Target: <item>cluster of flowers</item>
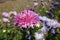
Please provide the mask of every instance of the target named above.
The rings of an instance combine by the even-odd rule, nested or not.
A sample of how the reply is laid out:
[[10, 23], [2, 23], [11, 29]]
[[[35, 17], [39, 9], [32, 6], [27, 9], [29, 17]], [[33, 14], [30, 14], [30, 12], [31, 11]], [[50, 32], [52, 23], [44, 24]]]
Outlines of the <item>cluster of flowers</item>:
[[[19, 26], [25, 28], [30, 28], [30, 27], [34, 28], [34, 26], [38, 24], [38, 25], [41, 24], [44, 26], [39, 30], [43, 31], [41, 33], [37, 32], [36, 31], [35, 36], [36, 40], [42, 40], [44, 37], [44, 32], [45, 34], [48, 30], [49, 29], [53, 27], [54, 28], [56, 28], [58, 24], [58, 21], [53, 19], [50, 19], [45, 16], [41, 16], [41, 15], [35, 13], [34, 11], [27, 8], [25, 9], [20, 13], [18, 13], [18, 14], [14, 16], [14, 25]], [[52, 28], [52, 33], [56, 33], [55, 32]]]
[[4, 18], [0, 19], [0, 22], [10, 22], [10, 20], [8, 19], [10, 19], [12, 14], [15, 15], [17, 15], [17, 12], [15, 11], [11, 11], [9, 12], [3, 12], [2, 15]]
[[56, 6], [60, 4], [59, 2], [53, 2], [52, 4], [51, 2], [50, 9], [54, 9], [55, 7]]
[[[54, 28], [56, 28], [58, 25], [58, 21], [53, 19], [50, 19], [45, 16], [42, 16], [34, 12], [34, 10], [32, 9], [25, 8], [22, 12], [18, 13], [16, 11], [12, 11], [8, 13], [9, 12], [4, 12], [3, 11], [2, 16], [6, 17], [1, 20], [4, 22], [10, 22], [9, 19], [11, 14], [15, 15], [14, 16], [14, 25], [16, 26], [20, 26], [22, 28], [30, 28], [30, 27], [34, 28], [34, 25], [35, 27], [38, 23], [38, 25], [42, 24], [44, 26], [40, 29], [41, 31], [41, 33], [37, 32], [35, 32], [35, 36], [36, 40], [40, 39], [38, 40], [40, 40], [44, 39], [44, 35], [48, 30], [49, 29], [53, 27]], [[55, 33], [55, 32], [52, 28], [52, 33], [56, 34]]]
[[[50, 19], [45, 16], [42, 16], [38, 14], [36, 12], [34, 12], [34, 9], [28, 9], [28, 8], [26, 8], [24, 10], [19, 13], [18, 13], [16, 11], [11, 11], [8, 13], [8, 12], [4, 12], [2, 13], [2, 16], [6, 17], [1, 20], [0, 20], [0, 22], [3, 21], [3, 22], [11, 22], [9, 20], [11, 18], [10, 16], [11, 16], [12, 13], [14, 15], [14, 19], [13, 19], [14, 20], [14, 23], [13, 23], [15, 26], [18, 26], [22, 28], [30, 28], [31, 27], [31, 28], [34, 28], [34, 26], [36, 26], [36, 25], [40, 27], [39, 25], [42, 24], [43, 27], [41, 29], [38, 29], [41, 30], [41, 32], [35, 32], [35, 38], [36, 40], [43, 40], [44, 39], [44, 35], [49, 29], [51, 29], [51, 33], [55, 34], [55, 30], [54, 29], [51, 29], [53, 27], [53, 28], [56, 28], [58, 25], [59, 24], [57, 20], [54, 20], [54, 19]], [[50, 9], [53, 9], [55, 5], [58, 5], [59, 4], [59, 2], [56, 2], [51, 4]], [[52, 14], [52, 12], [48, 12], [50, 16], [51, 15], [53, 17], [55, 16]], [[30, 40], [31, 37], [29, 37], [29, 40]], [[38, 24], [38, 25], [37, 24]]]
[[54, 18], [54, 16], [53, 12], [50, 11], [52, 10], [56, 7], [54, 6], [60, 5], [60, 3], [58, 2], [52, 2], [50, 6], [49, 11], [46, 11], [46, 14], [47, 12], [50, 17]]

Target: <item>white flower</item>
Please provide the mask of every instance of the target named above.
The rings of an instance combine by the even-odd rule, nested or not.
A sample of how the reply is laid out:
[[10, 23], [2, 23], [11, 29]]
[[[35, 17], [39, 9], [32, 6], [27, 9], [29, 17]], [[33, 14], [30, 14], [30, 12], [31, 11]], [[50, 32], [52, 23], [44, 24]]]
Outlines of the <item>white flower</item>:
[[58, 22], [57, 20], [52, 20], [53, 22], [52, 21], [53, 26], [57, 26]]
[[43, 21], [46, 21], [48, 18], [45, 16], [39, 16], [39, 19]]
[[36, 24], [36, 27], [40, 27], [40, 24]]
[[56, 20], [51, 19], [51, 20], [47, 22], [47, 25], [57, 27], [58, 21]]
[[6, 30], [3, 30], [3, 32], [6, 32]]
[[35, 32], [35, 39], [38, 40], [43, 40], [44, 36], [44, 34], [43, 33]]
[[47, 14], [49, 11], [46, 11]]
[[15, 11], [10, 11], [9, 14], [12, 15], [10, 14], [17, 15], [17, 12]]
[[3, 22], [10, 22], [8, 18], [3, 18], [3, 20], [2, 18]]

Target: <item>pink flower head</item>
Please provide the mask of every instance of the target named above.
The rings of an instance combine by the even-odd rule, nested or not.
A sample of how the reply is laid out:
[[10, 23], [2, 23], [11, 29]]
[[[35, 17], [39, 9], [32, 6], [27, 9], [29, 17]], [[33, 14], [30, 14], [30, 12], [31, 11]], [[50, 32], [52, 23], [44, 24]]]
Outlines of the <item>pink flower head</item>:
[[29, 26], [34, 25], [39, 23], [39, 18], [38, 14], [37, 14], [34, 12], [28, 9], [24, 9], [22, 12], [14, 16], [14, 22], [15, 20], [14, 24], [22, 27], [27, 28], [27, 26]]
[[2, 16], [7, 17], [9, 18], [10, 16], [8, 12], [4, 12], [3, 11]]
[[34, 2], [34, 6], [38, 6], [38, 2]]

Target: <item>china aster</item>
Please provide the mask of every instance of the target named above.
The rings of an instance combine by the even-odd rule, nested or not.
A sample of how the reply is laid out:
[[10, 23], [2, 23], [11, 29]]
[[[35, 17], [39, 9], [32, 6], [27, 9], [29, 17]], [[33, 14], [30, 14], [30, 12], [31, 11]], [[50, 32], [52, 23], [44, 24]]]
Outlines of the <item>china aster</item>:
[[14, 25], [17, 25], [24, 28], [31, 27], [34, 25], [39, 24], [40, 20], [39, 22], [39, 15], [37, 14], [33, 11], [27, 8], [25, 8], [25, 9], [16, 15], [14, 17]]

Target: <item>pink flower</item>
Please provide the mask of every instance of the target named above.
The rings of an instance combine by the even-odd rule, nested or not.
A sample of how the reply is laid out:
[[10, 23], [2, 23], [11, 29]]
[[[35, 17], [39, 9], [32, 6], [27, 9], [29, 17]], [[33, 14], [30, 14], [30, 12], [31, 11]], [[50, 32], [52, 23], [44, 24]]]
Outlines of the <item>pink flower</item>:
[[34, 2], [34, 6], [38, 6], [38, 2]]
[[60, 28], [60, 23], [58, 23], [57, 27]]
[[10, 16], [8, 12], [4, 12], [3, 11], [2, 16], [7, 17], [9, 18]]
[[29, 26], [34, 25], [39, 23], [39, 19], [38, 14], [37, 14], [34, 12], [28, 9], [24, 9], [23, 11], [15, 16], [14, 17], [14, 22], [15, 20], [14, 24], [17, 25], [21, 27], [27, 28], [27, 26]]
[[8, 18], [3, 18], [2, 21], [5, 22], [10, 22]]

